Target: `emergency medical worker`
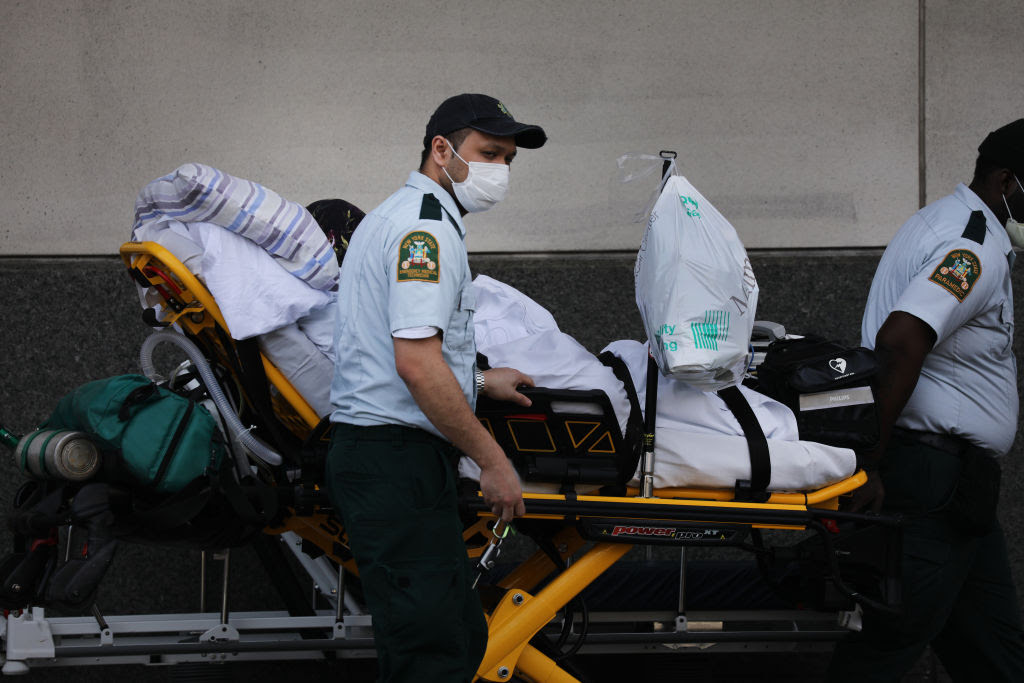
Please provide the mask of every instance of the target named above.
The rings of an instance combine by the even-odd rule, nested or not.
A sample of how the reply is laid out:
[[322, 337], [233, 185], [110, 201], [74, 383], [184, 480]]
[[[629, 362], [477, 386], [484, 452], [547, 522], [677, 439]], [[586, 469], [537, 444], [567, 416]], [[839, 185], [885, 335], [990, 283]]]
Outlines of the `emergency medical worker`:
[[405, 185], [364, 218], [352, 239], [342, 267], [335, 344], [336, 368], [331, 390], [334, 428], [327, 466], [328, 489], [333, 506], [343, 520], [372, 616], [381, 681], [470, 681], [486, 648], [487, 629], [462, 537], [456, 494], [457, 462], [461, 452], [481, 467], [480, 489], [495, 515], [507, 521], [525, 511], [519, 480], [505, 453], [473, 414], [478, 393], [528, 406], [531, 402], [516, 389], [533, 381], [513, 368], [477, 371], [473, 321], [474, 294], [465, 245], [464, 214], [488, 209], [507, 195], [510, 165], [519, 147], [538, 148], [547, 140], [542, 128], [517, 122], [500, 101], [482, 94], [461, 94], [443, 102], [428, 121], [419, 171], [411, 173]]
[[1024, 238], [1015, 219], [1024, 221], [1024, 118], [990, 133], [981, 144], [971, 185], [958, 185], [952, 194], [924, 207], [902, 226], [882, 256], [871, 287], [862, 324], [862, 344], [875, 348], [880, 361], [879, 398], [883, 439], [878, 451], [867, 458], [866, 467], [876, 466], [860, 503], [904, 515], [902, 618], [866, 613], [862, 639], [838, 645], [829, 674], [836, 681], [900, 681], [930, 643], [951, 676], [958, 681], [1024, 681], [1024, 644], [1017, 596], [1009, 567], [1004, 537], [996, 516], [1000, 458], [1010, 450], [1018, 425], [1016, 362], [1012, 351], [1013, 307], [1010, 273], [1015, 257], [1012, 246], [1024, 247]]

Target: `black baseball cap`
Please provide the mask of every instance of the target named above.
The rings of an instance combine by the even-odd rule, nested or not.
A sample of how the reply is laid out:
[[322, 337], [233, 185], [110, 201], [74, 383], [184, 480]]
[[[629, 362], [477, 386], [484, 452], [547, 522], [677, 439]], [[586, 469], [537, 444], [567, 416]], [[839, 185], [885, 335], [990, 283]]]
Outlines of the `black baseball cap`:
[[1011, 170], [1019, 178], [1024, 179], [1024, 117], [1006, 125], [990, 133], [981, 144], [978, 149], [980, 157], [989, 162]]
[[445, 136], [457, 130], [468, 127], [491, 135], [513, 137], [518, 147], [533, 149], [541, 147], [548, 139], [542, 127], [517, 122], [505, 106], [497, 99], [481, 94], [460, 94], [447, 99], [436, 109], [427, 124], [424, 140], [424, 148], [428, 148], [432, 139], [438, 135]]

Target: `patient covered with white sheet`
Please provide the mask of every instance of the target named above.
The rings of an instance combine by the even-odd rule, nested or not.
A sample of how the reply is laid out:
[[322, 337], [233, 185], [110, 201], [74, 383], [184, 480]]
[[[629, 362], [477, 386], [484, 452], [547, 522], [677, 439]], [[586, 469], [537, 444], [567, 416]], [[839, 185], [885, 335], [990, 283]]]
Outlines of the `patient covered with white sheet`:
[[[477, 309], [474, 315], [477, 347], [493, 367], [512, 366], [532, 376], [537, 387], [568, 389], [601, 389], [608, 395], [623, 432], [631, 408], [624, 388], [612, 371], [569, 336], [560, 332], [552, 316], [535, 302], [513, 288], [483, 275], [475, 279]], [[732, 488], [737, 480], [750, 478], [750, 461], [746, 437], [730, 409], [715, 393], [701, 391], [682, 381], [659, 375], [655, 441], [654, 487]], [[767, 439], [771, 462], [770, 491], [814, 490], [846, 478], [855, 472], [855, 455], [852, 450], [799, 440], [795, 416], [787, 406], [740, 385]], [[639, 396], [645, 396], [648, 359], [648, 344], [624, 339], [610, 344], [605, 348], [625, 362]], [[469, 476], [476, 474], [472, 462], [464, 458], [460, 471]]]
[[[333, 323], [338, 273], [334, 250], [309, 211], [252, 182], [238, 179], [202, 164], [188, 164], [146, 186], [138, 197], [132, 240], [161, 243], [204, 282], [217, 302], [234, 339], [258, 338], [261, 351], [279, 368], [321, 417], [330, 414], [329, 386], [333, 372]], [[623, 433], [631, 410], [625, 388], [611, 370], [570, 336], [563, 333], [549, 312], [516, 289], [481, 274], [474, 281], [477, 305], [474, 317], [476, 345], [492, 367], [514, 367], [531, 376], [538, 387], [605, 391]], [[655, 487], [732, 488], [737, 480], [751, 478], [747, 440], [731, 411], [716, 394], [699, 390], [681, 381], [659, 375], [654, 478]], [[855, 471], [855, 456], [851, 450], [798, 440], [795, 417], [785, 405], [741, 386], [767, 439], [771, 458], [770, 491], [815, 489], [846, 478]], [[623, 339], [605, 347], [626, 363], [638, 395], [646, 393], [647, 344]], [[459, 466], [462, 475], [478, 479], [479, 469], [466, 457]], [[157, 302], [140, 289], [144, 307], [152, 307]]]

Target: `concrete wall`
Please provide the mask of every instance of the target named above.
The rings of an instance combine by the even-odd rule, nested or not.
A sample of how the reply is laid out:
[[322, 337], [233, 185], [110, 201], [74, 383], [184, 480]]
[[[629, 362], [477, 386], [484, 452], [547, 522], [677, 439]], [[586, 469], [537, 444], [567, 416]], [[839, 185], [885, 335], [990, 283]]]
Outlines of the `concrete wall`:
[[[110, 255], [129, 233], [134, 195], [144, 183], [188, 161], [201, 161], [260, 182], [299, 202], [340, 195], [368, 209], [390, 193], [417, 161], [425, 119], [442, 98], [462, 90], [494, 92], [520, 118], [545, 125], [552, 140], [542, 151], [523, 153], [515, 165], [513, 192], [506, 205], [472, 221], [471, 251], [629, 250], [639, 245], [640, 230], [621, 218], [637, 199], [614, 184], [615, 158], [630, 151], [679, 150], [682, 170], [736, 225], [749, 248], [882, 245], [918, 203], [919, 5], [915, 0], [793, 0], [716, 2], [648, 0], [487, 3], [456, 0], [441, 5], [405, 2], [311, 0], [283, 3], [266, 0], [43, 0], [0, 3], [0, 118], [0, 255]], [[986, 132], [1024, 112], [1018, 74], [1024, 59], [1019, 4], [1011, 0], [925, 1], [925, 142], [928, 196], [939, 196], [969, 173], [975, 147]]]

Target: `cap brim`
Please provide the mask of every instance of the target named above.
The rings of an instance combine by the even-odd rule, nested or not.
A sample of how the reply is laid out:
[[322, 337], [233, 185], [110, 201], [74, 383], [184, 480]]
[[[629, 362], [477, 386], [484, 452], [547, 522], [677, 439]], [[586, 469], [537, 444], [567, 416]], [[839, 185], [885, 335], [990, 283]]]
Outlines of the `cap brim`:
[[543, 129], [539, 126], [519, 123], [507, 118], [495, 118], [478, 120], [471, 123], [469, 127], [491, 135], [506, 137], [514, 137], [517, 146], [522, 148], [533, 149], [539, 148], [545, 144], [547, 137]]

